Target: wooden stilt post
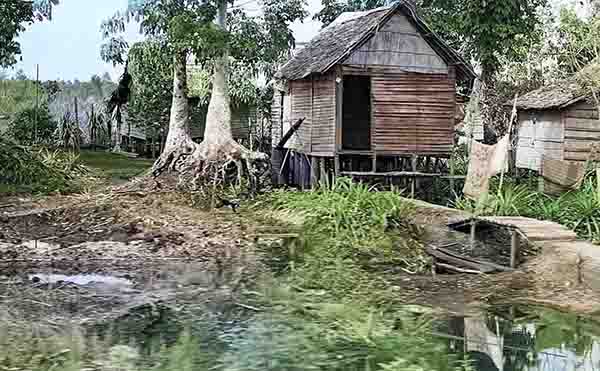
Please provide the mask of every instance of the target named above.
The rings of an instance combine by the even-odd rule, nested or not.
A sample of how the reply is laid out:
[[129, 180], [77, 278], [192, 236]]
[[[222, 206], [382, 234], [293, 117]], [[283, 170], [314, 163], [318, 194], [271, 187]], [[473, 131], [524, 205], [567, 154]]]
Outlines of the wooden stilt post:
[[377, 157], [376, 153], [373, 154], [372, 163], [372, 172], [375, 173], [377, 172]]
[[340, 159], [339, 154], [336, 154], [334, 158], [334, 167], [335, 177], [339, 177], [340, 175]]
[[470, 241], [471, 247], [473, 247], [475, 243], [476, 239], [476, 223], [475, 219], [472, 219], [470, 227]]
[[311, 156], [311, 183], [312, 189], [316, 189], [318, 187], [319, 179], [319, 159], [315, 156]]
[[[413, 175], [411, 185], [411, 198], [415, 199], [415, 193], [417, 184], [417, 180], [416, 176]], [[413, 155], [411, 160], [411, 164], [412, 172], [416, 172], [417, 170], [417, 156], [415, 155]]]
[[511, 233], [511, 258], [510, 260], [511, 268], [516, 268], [518, 264], [520, 249], [520, 239], [518, 234], [516, 230], [512, 230]]
[[327, 186], [328, 184], [328, 175], [326, 169], [326, 163], [327, 159], [328, 158], [324, 157], [319, 160], [320, 167], [320, 180], [322, 184], [322, 185]]

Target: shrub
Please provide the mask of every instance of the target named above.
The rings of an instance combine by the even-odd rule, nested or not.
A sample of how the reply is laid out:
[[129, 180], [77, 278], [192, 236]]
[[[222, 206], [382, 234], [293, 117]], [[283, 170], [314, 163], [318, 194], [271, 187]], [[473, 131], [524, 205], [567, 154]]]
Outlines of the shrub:
[[536, 191], [524, 185], [516, 185], [508, 183], [504, 186], [501, 192], [497, 192], [492, 189], [487, 196], [483, 196], [477, 201], [471, 200], [465, 197], [454, 200], [454, 207], [458, 209], [468, 211], [474, 214], [479, 215], [514, 216], [525, 216], [529, 214], [531, 206], [540, 196]]
[[5, 138], [0, 137], [0, 183], [15, 186], [21, 191], [38, 193], [61, 192], [68, 192], [80, 190], [83, 178], [90, 172], [87, 168], [79, 164], [77, 155], [59, 151], [52, 152], [45, 149], [32, 149], [17, 144]]
[[49, 114], [47, 106], [43, 106], [38, 108], [33, 107], [27, 108], [17, 113], [8, 126], [7, 134], [18, 143], [24, 145], [32, 145], [35, 143], [45, 145], [53, 145], [55, 140], [55, 135], [58, 125]]

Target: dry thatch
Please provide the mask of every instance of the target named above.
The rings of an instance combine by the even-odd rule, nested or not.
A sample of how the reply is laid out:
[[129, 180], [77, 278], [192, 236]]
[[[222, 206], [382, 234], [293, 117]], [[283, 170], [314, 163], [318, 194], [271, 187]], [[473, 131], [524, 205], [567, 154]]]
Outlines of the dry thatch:
[[[570, 80], [564, 80], [560, 82], [542, 87], [536, 90], [530, 92], [518, 98], [517, 103], [517, 108], [521, 110], [539, 110], [563, 108], [567, 106], [575, 103], [585, 98], [585, 94], [582, 94], [581, 87], [576, 81]], [[504, 104], [508, 106], [512, 106], [514, 102], [512, 100]]]
[[[588, 98], [592, 95], [592, 90], [596, 91], [600, 90], [600, 62], [594, 62], [589, 64], [572, 77], [550, 85], [545, 86], [530, 92], [518, 98], [517, 108], [523, 110], [562, 109]], [[513, 106], [512, 100], [504, 104], [507, 106]]]
[[458, 79], [466, 81], [475, 79], [475, 74], [470, 65], [427, 26], [423, 20], [418, 17], [414, 8], [403, 0], [390, 7], [384, 7], [365, 12], [349, 13], [344, 13], [330, 25], [323, 30], [281, 68], [276, 77], [289, 80], [302, 79], [314, 73], [324, 73], [328, 71], [335, 65], [341, 62], [376, 33], [379, 28], [396, 12], [400, 12], [411, 20], [421, 35], [448, 65], [456, 65]]

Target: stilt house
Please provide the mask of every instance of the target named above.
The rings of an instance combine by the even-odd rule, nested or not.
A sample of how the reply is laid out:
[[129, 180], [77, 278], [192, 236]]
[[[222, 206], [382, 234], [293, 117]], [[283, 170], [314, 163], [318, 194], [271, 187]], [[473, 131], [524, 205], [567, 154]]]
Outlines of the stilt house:
[[[275, 183], [307, 186], [322, 174], [331, 173], [342, 175], [357, 172], [375, 173], [416, 169], [417, 159], [437, 160], [450, 157], [453, 148], [456, 107], [457, 80], [470, 87], [475, 77], [472, 67], [432, 31], [417, 14], [412, 1], [404, 0], [394, 5], [365, 12], [344, 13], [295, 54], [279, 71], [272, 111], [273, 159], [273, 173]], [[303, 122], [286, 143], [279, 143], [297, 121], [303, 118]]]

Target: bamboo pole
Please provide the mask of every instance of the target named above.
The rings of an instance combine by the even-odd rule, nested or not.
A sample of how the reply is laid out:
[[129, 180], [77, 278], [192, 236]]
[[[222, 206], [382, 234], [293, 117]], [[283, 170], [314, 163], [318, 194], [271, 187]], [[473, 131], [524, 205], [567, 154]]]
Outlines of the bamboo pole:
[[519, 235], [516, 230], [512, 230], [511, 233], [511, 251], [510, 264], [511, 268], [516, 268], [518, 263], [518, 257], [520, 248], [520, 244]]
[[[509, 124], [508, 134], [509, 138], [509, 145], [506, 149], [506, 158], [508, 158], [508, 150], [510, 146], [510, 139], [512, 132], [513, 123], [517, 116], [517, 108], [516, 108], [518, 96], [516, 93], [515, 96], [511, 117]], [[504, 163], [501, 170], [500, 182], [498, 191], [499, 195], [502, 190], [504, 181], [505, 169], [506, 167]]]
[[36, 81], [35, 88], [36, 86], [35, 92], [36, 96], [35, 111], [34, 132], [34, 144], [37, 144], [38, 140], [38, 132], [39, 110], [39, 64], [36, 64]]

